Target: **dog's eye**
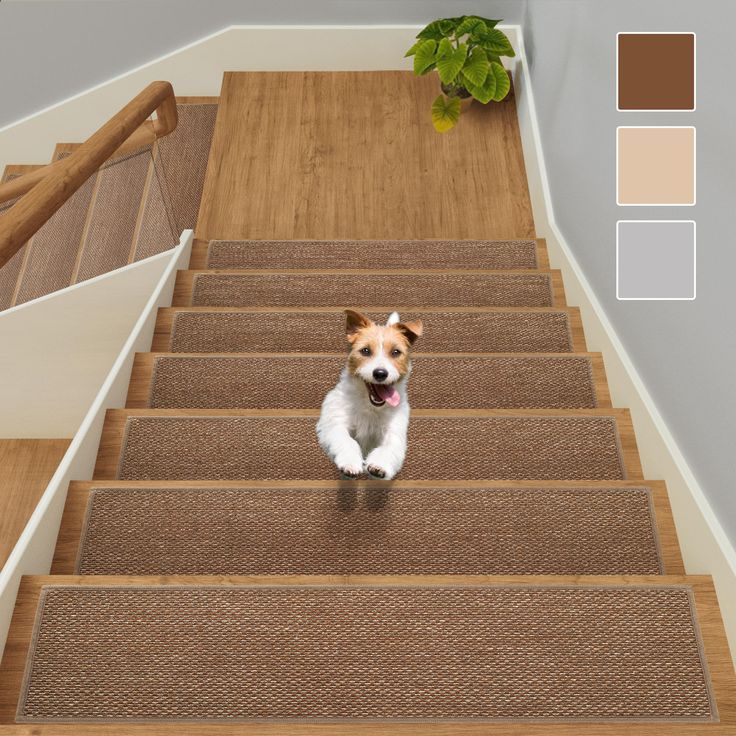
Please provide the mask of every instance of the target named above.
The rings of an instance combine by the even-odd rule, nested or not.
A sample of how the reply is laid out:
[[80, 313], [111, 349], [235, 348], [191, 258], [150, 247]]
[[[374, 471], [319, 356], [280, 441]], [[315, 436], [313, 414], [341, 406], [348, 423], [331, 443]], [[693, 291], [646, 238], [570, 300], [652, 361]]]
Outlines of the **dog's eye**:
[[369, 356], [371, 355], [371, 351], [369, 347], [363, 347], [362, 349], [361, 347], [360, 353], [365, 356]]
[[391, 351], [391, 356], [393, 357], [397, 357], [401, 355], [402, 353], [402, 351], [396, 348]]

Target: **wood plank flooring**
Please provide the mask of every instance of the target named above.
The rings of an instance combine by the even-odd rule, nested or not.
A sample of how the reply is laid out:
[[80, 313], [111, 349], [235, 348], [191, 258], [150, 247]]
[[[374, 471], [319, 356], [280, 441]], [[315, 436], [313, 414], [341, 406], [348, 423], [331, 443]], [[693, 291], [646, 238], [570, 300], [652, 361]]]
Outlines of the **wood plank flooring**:
[[482, 239], [534, 238], [534, 228], [513, 94], [500, 104], [472, 105], [455, 130], [439, 135], [431, 125], [430, 106], [438, 91], [435, 75], [417, 78], [409, 71], [374, 72], [226, 72], [196, 233], [201, 239], [419, 239], [423, 238]]

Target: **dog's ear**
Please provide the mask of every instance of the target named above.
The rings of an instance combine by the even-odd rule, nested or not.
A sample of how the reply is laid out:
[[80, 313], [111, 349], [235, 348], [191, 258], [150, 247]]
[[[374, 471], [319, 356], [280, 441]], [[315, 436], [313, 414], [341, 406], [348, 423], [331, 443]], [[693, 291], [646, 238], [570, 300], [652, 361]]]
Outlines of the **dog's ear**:
[[407, 339], [411, 345], [422, 335], [423, 327], [421, 320], [416, 320], [403, 323], [397, 323], [393, 326], [402, 333]]
[[373, 324], [373, 323], [369, 318], [362, 314], [352, 310], [347, 309], [345, 310], [346, 318], [346, 332], [348, 341], [352, 343], [354, 341], [358, 331]]

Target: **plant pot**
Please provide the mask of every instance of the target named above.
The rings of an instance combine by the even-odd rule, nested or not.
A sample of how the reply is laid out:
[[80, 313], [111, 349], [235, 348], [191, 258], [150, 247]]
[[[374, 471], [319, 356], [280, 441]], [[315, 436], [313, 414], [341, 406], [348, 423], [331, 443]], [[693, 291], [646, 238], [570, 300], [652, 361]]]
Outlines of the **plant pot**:
[[473, 103], [474, 99], [468, 90], [461, 86], [457, 86], [453, 85], [451, 86], [441, 83], [441, 90], [447, 97], [451, 98], [455, 97], [460, 98], [461, 112], [463, 112]]

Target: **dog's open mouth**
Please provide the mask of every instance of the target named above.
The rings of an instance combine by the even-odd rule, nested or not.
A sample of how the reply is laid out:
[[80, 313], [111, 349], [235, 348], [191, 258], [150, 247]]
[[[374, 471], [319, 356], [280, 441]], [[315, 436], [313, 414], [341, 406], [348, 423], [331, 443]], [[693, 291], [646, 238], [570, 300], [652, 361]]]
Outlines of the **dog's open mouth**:
[[400, 402], [400, 395], [397, 389], [393, 385], [377, 384], [366, 382], [370, 400], [373, 405], [379, 407], [387, 403], [391, 406], [396, 407]]

